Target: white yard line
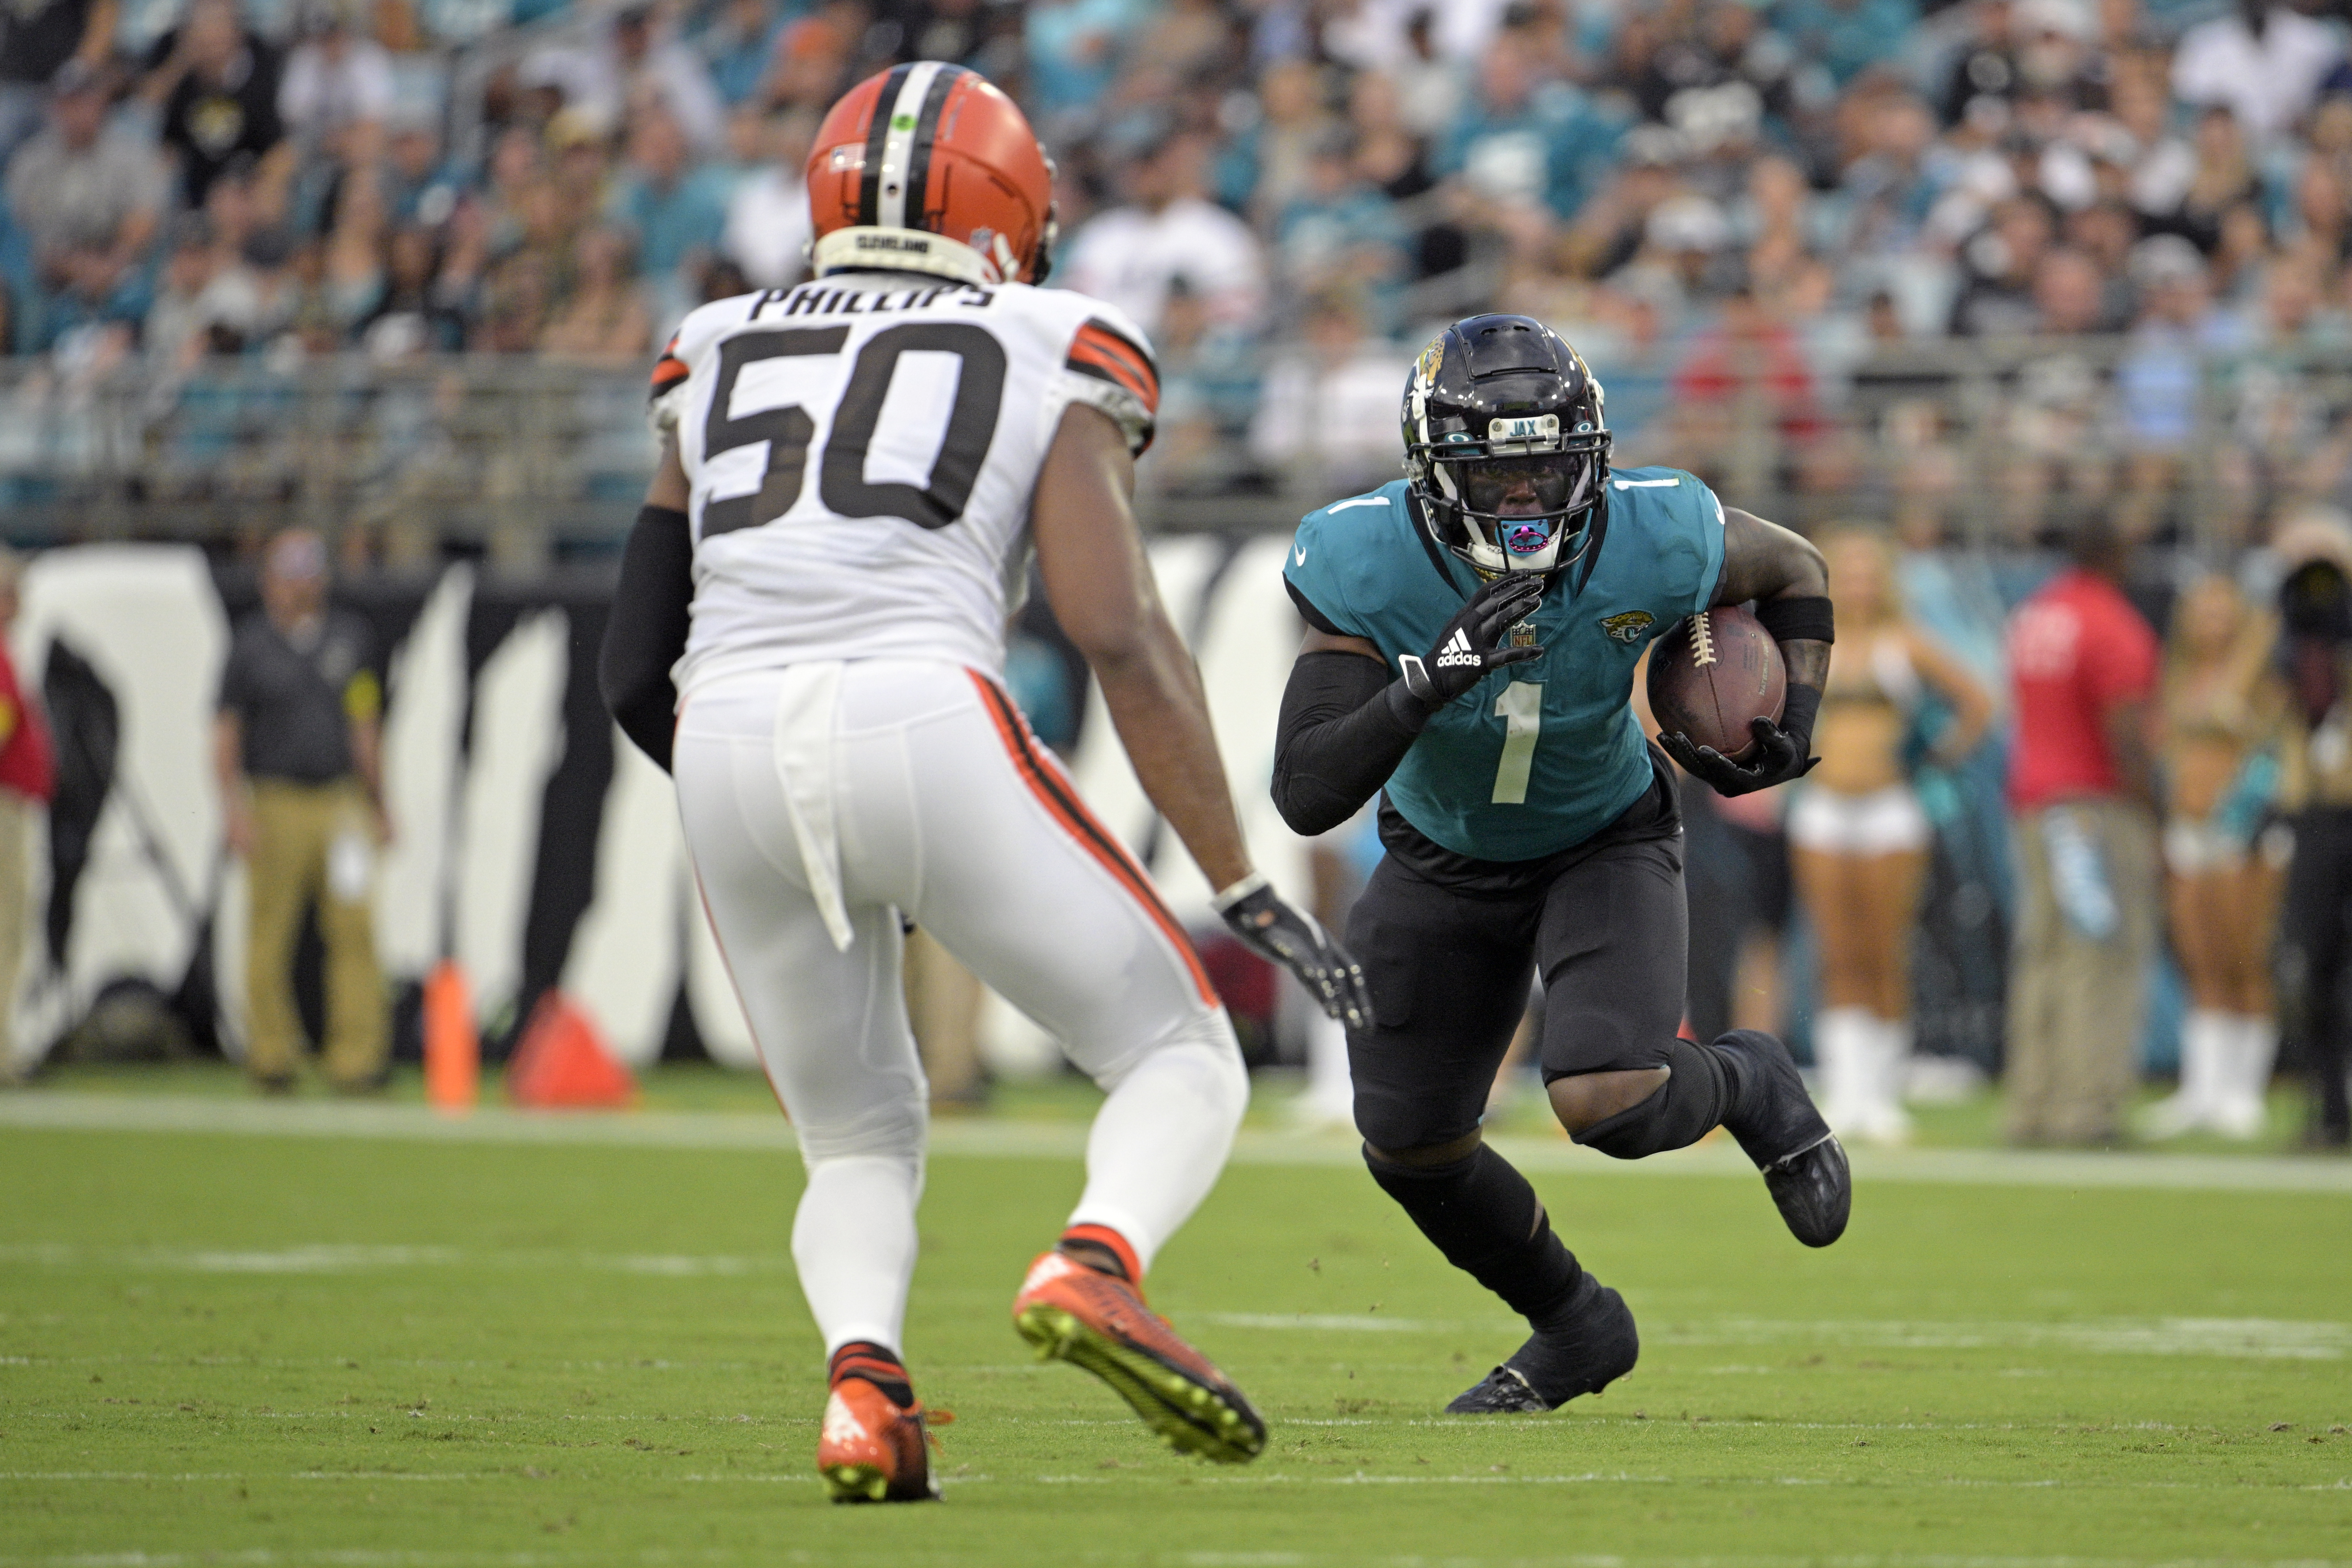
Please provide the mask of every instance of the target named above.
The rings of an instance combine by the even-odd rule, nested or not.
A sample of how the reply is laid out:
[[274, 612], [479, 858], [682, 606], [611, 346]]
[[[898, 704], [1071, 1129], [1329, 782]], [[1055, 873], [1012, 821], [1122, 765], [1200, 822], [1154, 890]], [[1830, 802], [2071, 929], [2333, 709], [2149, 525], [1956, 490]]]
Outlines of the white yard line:
[[[533, 1113], [489, 1106], [463, 1116], [444, 1116], [420, 1106], [34, 1090], [0, 1095], [0, 1128], [204, 1133], [435, 1142], [787, 1151], [794, 1147], [791, 1130], [780, 1115], [737, 1112]], [[1969, 1149], [1853, 1152], [1856, 1177], [1863, 1182], [2352, 1194], [2352, 1162], [2315, 1158]], [[1755, 1176], [1743, 1156], [1721, 1141], [1636, 1163], [1614, 1161], [1557, 1138], [1507, 1136], [1493, 1140], [1496, 1148], [1526, 1171], [1600, 1175]], [[930, 1148], [941, 1156], [1076, 1159], [1083, 1154], [1087, 1128], [1075, 1123], [954, 1119], [933, 1124]], [[1355, 1139], [1339, 1134], [1245, 1130], [1235, 1142], [1234, 1163], [1256, 1166], [1354, 1166], [1361, 1159]]]

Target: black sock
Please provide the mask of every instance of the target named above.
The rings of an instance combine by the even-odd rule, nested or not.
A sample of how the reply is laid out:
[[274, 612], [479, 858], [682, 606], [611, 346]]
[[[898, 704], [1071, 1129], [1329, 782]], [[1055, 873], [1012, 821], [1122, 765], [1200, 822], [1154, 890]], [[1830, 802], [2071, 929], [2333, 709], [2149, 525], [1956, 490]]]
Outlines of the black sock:
[[889, 1348], [872, 1342], [850, 1342], [836, 1351], [829, 1360], [829, 1383], [836, 1383], [849, 1377], [869, 1382], [901, 1409], [909, 1409], [916, 1404], [909, 1378], [897, 1352]]
[[1536, 1393], [1554, 1407], [1574, 1397], [1594, 1393], [1632, 1369], [1638, 1355], [1638, 1336], [1633, 1317], [1619, 1296], [1587, 1273], [1549, 1322], [1536, 1324], [1537, 1332], [1505, 1363]]
[[1574, 1141], [1616, 1158], [1630, 1160], [1687, 1146], [1735, 1113], [1739, 1085], [1737, 1059], [1722, 1048], [1676, 1038], [1668, 1050], [1669, 1079], [1643, 1102], [1574, 1134]]
[[1435, 1168], [1414, 1168], [1383, 1160], [1366, 1150], [1366, 1161], [1377, 1183], [1402, 1207], [1447, 1260], [1474, 1277], [1540, 1329], [1559, 1318], [1583, 1275], [1575, 1258], [1553, 1233], [1546, 1212], [1524, 1176], [1484, 1143], [1464, 1160]]

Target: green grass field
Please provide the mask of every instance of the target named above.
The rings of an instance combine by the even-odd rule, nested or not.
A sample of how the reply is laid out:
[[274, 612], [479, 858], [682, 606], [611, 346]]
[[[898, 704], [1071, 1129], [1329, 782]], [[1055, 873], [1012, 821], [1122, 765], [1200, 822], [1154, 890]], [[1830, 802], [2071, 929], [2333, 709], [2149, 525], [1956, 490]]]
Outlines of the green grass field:
[[[942, 1506], [852, 1510], [825, 1505], [811, 1469], [822, 1368], [786, 1249], [798, 1159], [705, 1079], [681, 1076], [648, 1096], [669, 1113], [520, 1128], [488, 1116], [443, 1137], [405, 1107], [248, 1107], [241, 1099], [152, 1100], [187, 1121], [235, 1108], [242, 1133], [137, 1130], [89, 1094], [0, 1097], [0, 1564], [1065, 1563], [2105, 1563], [2352, 1560], [2352, 1194], [2337, 1164], [2137, 1160], [2129, 1185], [2075, 1181], [2073, 1165], [1987, 1154], [1942, 1180], [1931, 1156], [1863, 1162], [1853, 1231], [1819, 1255], [1786, 1237], [1756, 1178], [1706, 1150], [1658, 1174], [1550, 1158], [1536, 1179], [1563, 1235], [1642, 1318], [1643, 1359], [1631, 1378], [1551, 1417], [1470, 1423], [1435, 1413], [1517, 1342], [1499, 1310], [1444, 1265], [1350, 1162], [1344, 1142], [1255, 1134], [1202, 1214], [1159, 1261], [1153, 1300], [1237, 1376], [1273, 1424], [1271, 1449], [1255, 1467], [1216, 1469], [1159, 1449], [1105, 1391], [1066, 1367], [1031, 1365], [1005, 1315], [1011, 1290], [1077, 1191], [1073, 1101], [1043, 1096], [1034, 1138], [999, 1121], [942, 1126], [906, 1351], [927, 1398], [960, 1416], [944, 1433]], [[29, 1110], [71, 1102], [87, 1126], [35, 1125]]]

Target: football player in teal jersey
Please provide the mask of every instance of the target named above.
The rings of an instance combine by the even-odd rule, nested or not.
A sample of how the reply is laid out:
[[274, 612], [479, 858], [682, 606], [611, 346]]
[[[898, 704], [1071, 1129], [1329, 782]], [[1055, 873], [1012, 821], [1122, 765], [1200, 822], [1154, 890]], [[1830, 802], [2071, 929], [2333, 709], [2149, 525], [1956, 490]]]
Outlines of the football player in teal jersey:
[[1790, 683], [1781, 721], [1754, 721], [1755, 743], [1738, 762], [1675, 734], [1660, 742], [1688, 773], [1729, 796], [1802, 775], [1833, 633], [1822, 555], [1800, 536], [1722, 503], [1696, 477], [1666, 468], [1612, 471], [1601, 388], [1567, 342], [1528, 317], [1485, 314], [1453, 325], [1419, 356], [1402, 405], [1408, 477], [1305, 518], [1285, 567], [1287, 587], [1310, 629], [1285, 691], [1273, 790], [1286, 822], [1304, 835], [1330, 830], [1382, 791], [1378, 826], [1387, 853], [1353, 910], [1347, 939], [1369, 978], [1374, 1018], [1348, 1037], [1358, 1125], [1371, 1173], [1444, 1254], [1529, 1320], [1531, 1338], [1449, 1411], [1547, 1411], [1629, 1372], [1638, 1351], [1631, 1311], [1562, 1246], [1528, 1181], [1482, 1141], [1479, 1119], [1535, 975], [1548, 997], [1539, 1056], [1552, 1109], [1576, 1142], [1627, 1160], [1687, 1145], [1723, 1124], [1754, 1162], [1792, 1234], [1817, 1247], [1843, 1234], [1851, 1201], [1848, 1163], [1777, 1038], [1743, 1030], [1701, 1045], [1679, 1038], [1688, 942], [1676, 784], [1629, 704], [1634, 671], [1646, 644], [1710, 605], [1751, 604], [1782, 651]]

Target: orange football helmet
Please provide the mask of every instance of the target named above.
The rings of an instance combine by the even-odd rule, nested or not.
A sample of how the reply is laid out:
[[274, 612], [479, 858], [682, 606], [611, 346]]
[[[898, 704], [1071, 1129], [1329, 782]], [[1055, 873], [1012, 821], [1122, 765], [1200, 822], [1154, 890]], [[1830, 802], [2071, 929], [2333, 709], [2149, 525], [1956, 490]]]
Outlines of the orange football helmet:
[[1055, 233], [1052, 163], [1021, 110], [1007, 95], [975, 71], [945, 62], [918, 60], [867, 78], [831, 108], [818, 130], [805, 174], [813, 216], [812, 272], [881, 268], [918, 271], [985, 284], [1043, 279]]

